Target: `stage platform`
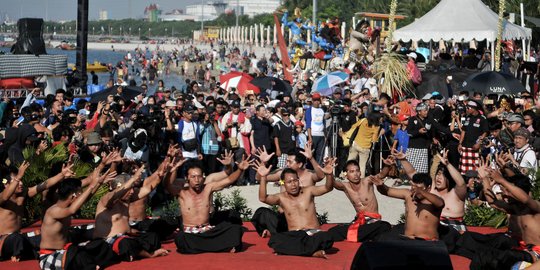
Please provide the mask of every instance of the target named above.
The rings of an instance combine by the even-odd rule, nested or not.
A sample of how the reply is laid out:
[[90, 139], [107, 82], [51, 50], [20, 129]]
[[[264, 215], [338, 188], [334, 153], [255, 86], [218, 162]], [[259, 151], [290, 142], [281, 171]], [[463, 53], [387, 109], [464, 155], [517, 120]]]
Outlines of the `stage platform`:
[[[336, 270], [349, 269], [354, 256], [360, 244], [345, 242], [336, 242], [333, 249], [328, 254], [328, 259], [278, 255], [274, 255], [272, 250], [267, 244], [268, 238], [264, 239], [259, 237], [251, 223], [243, 223], [247, 230], [244, 234], [243, 239], [244, 246], [242, 251], [237, 253], [214, 253], [191, 255], [178, 254], [172, 241], [163, 244], [164, 248], [172, 250], [168, 256], [131, 262], [125, 262], [106, 268], [113, 270], [185, 269], [246, 269], [260, 270], [307, 269], [311, 270], [315, 269]], [[18, 263], [0, 262], [0, 270], [30, 270], [39, 269], [37, 261], [26, 261]], [[469, 269], [470, 260], [456, 255], [450, 255], [454, 270], [465, 270]], [[486, 227], [470, 227], [471, 231], [486, 233], [500, 232], [503, 230]], [[87, 224], [94, 221], [74, 220], [73, 225]], [[33, 227], [25, 228], [25, 232], [39, 228], [39, 224], [35, 224]], [[326, 230], [335, 224], [326, 224], [321, 227]]]

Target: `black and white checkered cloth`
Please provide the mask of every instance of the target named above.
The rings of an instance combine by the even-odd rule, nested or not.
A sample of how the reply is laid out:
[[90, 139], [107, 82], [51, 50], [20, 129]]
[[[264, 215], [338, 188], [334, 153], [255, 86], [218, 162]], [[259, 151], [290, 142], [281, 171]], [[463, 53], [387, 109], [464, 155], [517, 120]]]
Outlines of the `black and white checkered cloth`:
[[459, 219], [455, 219], [443, 217], [441, 217], [440, 223], [441, 225], [453, 227], [455, 229], [459, 232], [463, 232], [467, 231], [466, 225], [464, 224], [463, 220]]
[[288, 156], [287, 154], [283, 154], [279, 157], [278, 158], [278, 163], [277, 168], [279, 169], [283, 169], [287, 167], [287, 163], [286, 163]]
[[62, 268], [62, 261], [65, 254], [66, 250], [58, 250], [53, 253], [49, 254], [43, 254], [39, 256], [39, 264], [41, 269], [44, 270], [61, 270]]
[[418, 173], [428, 173], [428, 149], [427, 149], [408, 148], [406, 153], [407, 159], [415, 169]]
[[9, 78], [30, 77], [46, 75], [62, 75], [67, 73], [67, 55], [41, 55], [39, 56], [23, 54], [24, 55], [0, 55], [0, 79]]

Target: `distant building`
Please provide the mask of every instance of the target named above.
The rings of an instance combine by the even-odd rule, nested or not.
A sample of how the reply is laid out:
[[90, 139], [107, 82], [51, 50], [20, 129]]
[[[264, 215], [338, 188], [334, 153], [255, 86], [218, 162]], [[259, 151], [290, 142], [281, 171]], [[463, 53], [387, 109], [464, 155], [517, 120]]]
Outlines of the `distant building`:
[[158, 5], [156, 4], [150, 4], [149, 6], [145, 8], [144, 13], [148, 22], [158, 22], [160, 18], [161, 12]]
[[165, 14], [160, 16], [160, 19], [163, 21], [181, 21], [190, 20], [194, 20], [197, 18], [193, 15], [191, 15], [185, 14], [183, 10], [177, 9], [175, 9], [170, 12], [165, 13]]
[[236, 10], [237, 4], [238, 4], [240, 12], [238, 13], [241, 15], [247, 15], [250, 17], [261, 14], [268, 13], [273, 13], [281, 4], [281, 0], [262, 0], [258, 1], [248, 0], [225, 0], [229, 8]]
[[106, 10], [100, 10], [99, 13], [99, 19], [100, 21], [104, 20], [108, 20], [108, 11]]
[[203, 21], [201, 20], [207, 21], [216, 19], [220, 15], [224, 13], [227, 6], [227, 4], [222, 1], [215, 1], [213, 2], [209, 1], [203, 5], [197, 4], [199, 5], [190, 5], [186, 6], [186, 15], [190, 15], [193, 16], [195, 21]]
[[199, 4], [186, 6], [185, 14], [188, 15], [193, 16], [195, 21], [200, 21], [202, 20], [207, 21], [216, 19], [220, 15], [225, 13], [229, 14], [234, 12], [238, 9], [238, 14], [252, 17], [259, 14], [272, 13], [281, 5], [281, 0], [218, 0], [216, 1], [211, 1], [207, 2], [203, 5]]

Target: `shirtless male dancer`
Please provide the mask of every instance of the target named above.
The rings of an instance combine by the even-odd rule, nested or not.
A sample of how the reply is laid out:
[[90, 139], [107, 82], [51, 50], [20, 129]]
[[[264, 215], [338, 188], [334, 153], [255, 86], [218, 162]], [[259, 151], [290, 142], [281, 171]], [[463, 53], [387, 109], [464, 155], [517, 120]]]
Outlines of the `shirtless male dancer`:
[[[530, 179], [526, 175], [518, 174], [509, 177], [505, 179], [498, 170], [490, 168], [488, 164], [482, 164], [478, 170], [479, 175], [482, 180], [484, 194], [488, 203], [493, 206], [504, 211], [509, 214], [509, 230], [511, 230], [512, 238], [520, 240], [520, 247], [518, 249], [528, 253], [524, 260], [532, 263], [540, 260], [540, 202], [532, 198], [529, 194], [531, 187]], [[502, 200], [497, 199], [493, 191], [493, 184], [500, 184], [502, 191]]]
[[[394, 188], [389, 187], [384, 184], [384, 180], [378, 177], [371, 177], [370, 180], [377, 186], [377, 190], [382, 194], [391, 197], [404, 200], [405, 206], [405, 228], [404, 235], [405, 239], [435, 240], [439, 240], [438, 228], [441, 212], [445, 205], [444, 200], [438, 196], [430, 192], [432, 181], [431, 177], [425, 173], [417, 173], [413, 176], [410, 190], [406, 189]], [[402, 164], [408, 163], [405, 158], [405, 154], [394, 150], [393, 156], [402, 162]]]
[[[371, 176], [361, 178], [360, 167], [356, 160], [350, 160], [345, 164], [345, 169], [347, 182], [334, 181], [334, 188], [343, 191], [353, 206], [357, 215], [352, 223], [343, 225], [338, 225], [328, 230], [333, 236], [335, 241], [341, 241], [346, 240], [352, 242], [362, 242], [375, 239], [377, 236], [390, 230], [392, 226], [387, 222], [383, 221], [378, 210], [378, 202], [376, 198], [372, 181], [370, 181]], [[384, 166], [380, 173], [376, 177], [384, 179], [388, 173], [390, 166]]]
[[104, 195], [98, 203], [96, 210], [96, 224], [94, 232], [94, 238], [103, 239], [109, 244], [114, 253], [118, 255], [121, 260], [126, 261], [131, 261], [142, 258], [151, 258], [168, 255], [168, 251], [160, 248], [161, 244], [156, 233], [149, 233], [134, 235], [130, 235], [129, 216], [129, 206], [130, 202], [142, 199], [149, 195], [151, 191], [155, 189], [163, 177], [169, 165], [170, 159], [166, 158], [155, 172], [148, 177], [147, 182], [135, 193], [134, 186], [140, 180], [145, 167], [144, 165], [138, 168], [136, 172], [130, 177], [125, 174], [117, 176], [111, 183], [111, 191]]
[[67, 179], [62, 182], [58, 189], [58, 201], [45, 212], [41, 229], [41, 239], [39, 257], [39, 265], [42, 270], [57, 269], [87, 269], [91, 268], [100, 269], [100, 263], [83, 251], [76, 245], [72, 245], [69, 241], [69, 236], [68, 231], [71, 224], [71, 216], [75, 214], [90, 197], [97, 191], [101, 184], [114, 178], [115, 173], [110, 174], [109, 170], [100, 176], [101, 166], [93, 171], [90, 178], [92, 180], [86, 190], [82, 191], [81, 180], [75, 179]]
[[[318, 182], [324, 178], [324, 173], [313, 156], [310, 142], [307, 142], [303, 151], [298, 150], [293, 153], [289, 153], [286, 161], [287, 167], [297, 172], [299, 179], [299, 183], [301, 187], [313, 186]], [[281, 208], [278, 209], [279, 214], [266, 207], [260, 207], [255, 212], [251, 220], [260, 237], [268, 237], [272, 234], [279, 232], [283, 232], [287, 231], [286, 219]], [[266, 176], [266, 182], [279, 182], [281, 186], [281, 191], [284, 192], [283, 183], [280, 181], [282, 170], [279, 170]], [[268, 154], [265, 148], [258, 148], [256, 155], [260, 161], [266, 163], [270, 160], [274, 153]], [[312, 165], [315, 171], [310, 171], [304, 167], [308, 160]], [[261, 176], [257, 174], [255, 179], [260, 180]]]
[[1, 184], [0, 199], [0, 260], [10, 259], [15, 262], [24, 259], [34, 259], [34, 255], [33, 248], [27, 237], [19, 232], [22, 227], [22, 219], [24, 215], [25, 207], [25, 202], [27, 198], [31, 198], [45, 191], [65, 179], [74, 175], [71, 169], [73, 165], [64, 165], [61, 172], [55, 176], [50, 178], [35, 186], [26, 189], [23, 185], [22, 178], [26, 170], [31, 165], [27, 162], [23, 162], [20, 166], [17, 173], [11, 173], [10, 181], [6, 180]]
[[[437, 154], [440, 164], [436, 171], [434, 185], [432, 185], [430, 192], [440, 197], [444, 200], [445, 206], [442, 211], [440, 221], [441, 225], [449, 226], [460, 232], [466, 231], [466, 227], [463, 221], [463, 219], [465, 212], [465, 201], [467, 194], [467, 187], [465, 181], [460, 173], [452, 164], [447, 161], [448, 150], [445, 150], [442, 156]], [[406, 160], [402, 164], [404, 170], [410, 179], [417, 173], [413, 166]], [[401, 159], [405, 157], [405, 154], [395, 151], [393, 152], [396, 157]]]
[[183, 227], [176, 237], [175, 242], [178, 253], [192, 254], [210, 252], [234, 252], [241, 251], [243, 230], [241, 225], [222, 222], [214, 226], [209, 223], [212, 204], [213, 193], [233, 184], [249, 167], [249, 163], [246, 157], [243, 157], [242, 161], [236, 164], [238, 169], [224, 179], [209, 183], [205, 183], [202, 167], [195, 162], [187, 165], [187, 187], [175, 187], [172, 185], [167, 185], [169, 193], [177, 196], [183, 221]]
[[259, 191], [259, 200], [264, 203], [271, 205], [279, 205], [284, 212], [288, 226], [288, 232], [272, 233], [268, 245], [278, 254], [302, 256], [309, 256], [326, 258], [325, 250], [330, 249], [333, 244], [332, 236], [327, 232], [321, 231], [319, 222], [316, 215], [314, 197], [324, 195], [332, 190], [334, 178], [333, 174], [336, 158], [330, 158], [326, 160], [325, 168], [319, 168], [326, 175], [326, 181], [324, 186], [301, 186], [299, 177], [297, 172], [291, 168], [287, 168], [282, 171], [281, 177], [285, 191], [268, 196], [266, 186], [267, 182], [266, 178], [270, 171], [271, 167], [266, 167], [263, 162], [256, 162], [255, 165], [257, 172], [261, 177]]

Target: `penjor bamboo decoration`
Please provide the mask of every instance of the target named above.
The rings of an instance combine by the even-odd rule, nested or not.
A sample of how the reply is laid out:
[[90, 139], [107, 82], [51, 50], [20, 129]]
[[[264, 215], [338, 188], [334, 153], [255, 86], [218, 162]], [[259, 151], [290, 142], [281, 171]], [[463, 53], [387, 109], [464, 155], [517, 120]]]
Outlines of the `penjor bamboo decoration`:
[[499, 0], [498, 27], [497, 41], [496, 46], [494, 58], [495, 65], [494, 70], [498, 72], [500, 70], [501, 46], [503, 34], [503, 28], [505, 7], [506, 1], [504, 0]]
[[392, 45], [393, 33], [395, 29], [394, 28], [394, 22], [397, 9], [397, 4], [398, 6], [397, 0], [392, 0], [391, 4], [390, 5], [390, 12], [389, 16], [388, 29], [389, 29], [387, 38], [385, 44], [385, 49], [386, 49], [388, 53], [391, 49]]

